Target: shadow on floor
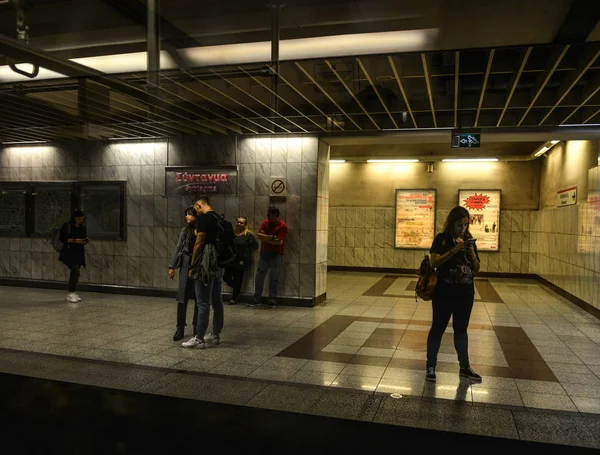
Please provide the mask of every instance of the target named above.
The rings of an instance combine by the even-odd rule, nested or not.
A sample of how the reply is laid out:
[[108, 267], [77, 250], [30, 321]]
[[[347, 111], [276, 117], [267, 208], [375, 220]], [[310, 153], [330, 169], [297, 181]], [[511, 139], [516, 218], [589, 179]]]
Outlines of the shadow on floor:
[[396, 451], [410, 450], [408, 445], [425, 452], [456, 447], [470, 449], [480, 447], [510, 450], [521, 450], [566, 451], [570, 454], [591, 451], [589, 449], [412, 428], [254, 408], [117, 390], [0, 373], [0, 414], [2, 418], [3, 447], [16, 449], [15, 453], [36, 454], [145, 454], [152, 453], [179, 454], [185, 451], [223, 453], [232, 450], [251, 451], [255, 449], [263, 453], [306, 453], [310, 451], [341, 453], [371, 452], [379, 450]]

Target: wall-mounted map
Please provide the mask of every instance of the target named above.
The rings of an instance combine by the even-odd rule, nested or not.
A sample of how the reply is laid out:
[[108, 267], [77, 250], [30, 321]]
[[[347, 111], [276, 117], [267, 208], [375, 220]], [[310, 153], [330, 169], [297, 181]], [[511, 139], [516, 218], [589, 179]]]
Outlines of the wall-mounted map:
[[0, 232], [13, 235], [24, 235], [26, 232], [26, 193], [27, 187], [9, 186], [2, 186], [0, 189]]

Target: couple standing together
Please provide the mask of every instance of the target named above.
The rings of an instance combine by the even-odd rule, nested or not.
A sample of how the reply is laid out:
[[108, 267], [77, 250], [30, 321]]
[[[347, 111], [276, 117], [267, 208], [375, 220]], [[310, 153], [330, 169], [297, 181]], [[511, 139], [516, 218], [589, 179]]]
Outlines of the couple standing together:
[[[203, 349], [210, 345], [220, 345], [220, 335], [224, 322], [224, 308], [221, 294], [223, 280], [233, 287], [233, 296], [230, 304], [236, 303], [240, 293], [244, 272], [251, 267], [252, 250], [257, 248], [257, 242], [248, 229], [248, 220], [242, 216], [237, 218], [235, 236], [237, 254], [234, 263], [225, 269], [218, 267], [217, 248], [217, 235], [219, 215], [212, 209], [209, 196], [199, 196], [194, 201], [193, 206], [186, 209], [186, 225], [181, 231], [174, 256], [169, 267], [169, 277], [174, 279], [175, 269], [179, 269], [179, 284], [176, 299], [178, 303], [177, 314], [177, 329], [173, 339], [177, 341], [183, 338], [186, 318], [187, 303], [191, 297], [195, 300], [193, 321], [194, 335], [190, 340], [182, 343], [183, 347]], [[269, 207], [267, 214], [267, 220], [263, 221], [256, 236], [261, 242], [261, 252], [255, 282], [255, 292], [253, 300], [248, 306], [260, 305], [266, 274], [270, 272], [269, 295], [269, 306], [274, 307], [276, 303], [276, 295], [280, 268], [282, 263], [287, 226], [279, 217], [279, 210], [275, 207]], [[211, 305], [214, 313], [213, 318], [212, 332], [207, 336]]]

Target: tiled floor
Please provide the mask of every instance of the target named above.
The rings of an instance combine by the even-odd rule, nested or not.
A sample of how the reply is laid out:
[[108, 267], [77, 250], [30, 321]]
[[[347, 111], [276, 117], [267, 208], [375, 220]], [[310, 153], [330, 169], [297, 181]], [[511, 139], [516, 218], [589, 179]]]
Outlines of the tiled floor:
[[244, 305], [227, 306], [221, 346], [205, 350], [188, 350], [173, 342], [175, 303], [168, 299], [88, 293], [81, 304], [66, 304], [63, 291], [0, 287], [0, 371], [10, 373], [141, 392], [380, 423], [584, 447], [600, 447], [600, 321], [533, 280], [477, 279], [475, 304], [469, 330], [471, 364], [483, 377], [483, 383], [475, 385], [460, 379], [449, 326], [439, 356], [437, 384], [424, 381], [425, 346], [431, 315], [431, 303], [414, 300], [414, 276], [386, 275], [378, 273], [329, 272], [327, 302], [315, 308], [249, 308]]

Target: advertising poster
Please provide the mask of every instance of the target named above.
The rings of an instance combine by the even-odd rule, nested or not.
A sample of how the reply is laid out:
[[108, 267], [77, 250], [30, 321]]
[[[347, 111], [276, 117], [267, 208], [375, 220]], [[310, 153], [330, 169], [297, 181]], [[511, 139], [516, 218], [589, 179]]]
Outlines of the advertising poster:
[[429, 249], [433, 241], [435, 230], [435, 216], [436, 190], [432, 189], [396, 189], [396, 196], [395, 225], [395, 248], [418, 249]]
[[469, 230], [474, 238], [477, 239], [477, 247], [478, 251], [499, 251], [500, 212], [501, 190], [459, 190], [459, 205], [466, 208], [469, 212], [470, 216], [469, 224], [470, 222]]

